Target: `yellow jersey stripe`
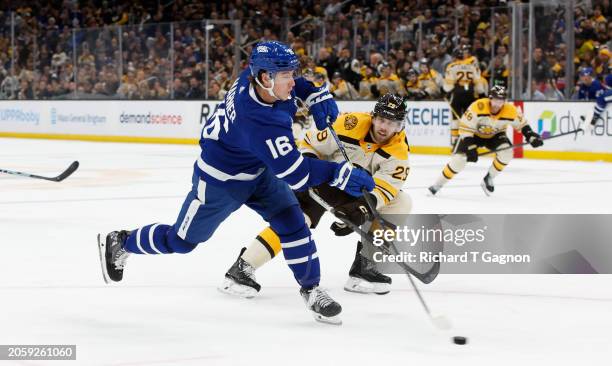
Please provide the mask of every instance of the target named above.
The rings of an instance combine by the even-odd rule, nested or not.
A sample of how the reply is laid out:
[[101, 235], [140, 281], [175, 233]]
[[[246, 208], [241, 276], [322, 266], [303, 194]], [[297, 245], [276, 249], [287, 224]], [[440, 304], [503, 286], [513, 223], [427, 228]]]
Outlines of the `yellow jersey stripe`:
[[382, 188], [388, 192], [394, 197], [397, 195], [398, 191], [395, 187], [386, 181], [382, 179], [375, 177], [374, 180], [376, 185]]

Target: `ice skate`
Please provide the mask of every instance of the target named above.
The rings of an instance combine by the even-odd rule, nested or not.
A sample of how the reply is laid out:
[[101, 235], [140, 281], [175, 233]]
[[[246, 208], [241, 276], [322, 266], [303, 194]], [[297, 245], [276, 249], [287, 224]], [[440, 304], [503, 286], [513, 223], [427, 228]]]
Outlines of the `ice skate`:
[[360, 254], [361, 244], [359, 244], [357, 254], [349, 272], [349, 278], [344, 287], [345, 291], [367, 294], [373, 293], [383, 295], [390, 292], [390, 286], [392, 282], [391, 278], [377, 271], [374, 263]]
[[98, 234], [98, 245], [101, 264], [104, 281], [108, 283], [121, 281], [123, 277], [123, 272], [127, 258], [128, 258], [130, 253], [123, 249], [123, 245], [130, 233], [127, 231], [113, 231], [108, 234], [105, 240], [101, 240], [101, 234]]
[[438, 191], [442, 188], [442, 186], [433, 184], [435, 185], [431, 185], [433, 186], [428, 187], [428, 189], [432, 196], [435, 196]]
[[305, 303], [315, 319], [320, 322], [338, 325], [342, 324], [342, 322], [338, 315], [341, 313], [342, 309], [341, 305], [332, 299], [324, 290], [317, 286], [312, 288], [301, 288], [300, 291]]
[[243, 259], [241, 257], [246, 248], [242, 248], [237, 259], [226, 273], [225, 278], [222, 284], [218, 289], [220, 291], [228, 294], [246, 298], [253, 298], [260, 291], [261, 287], [257, 282], [254, 273], [256, 269]]
[[490, 196], [494, 191], [494, 185], [493, 178], [489, 175], [491, 174], [487, 174], [483, 179], [482, 183], [481, 181], [481, 186], [484, 192], [487, 196]]

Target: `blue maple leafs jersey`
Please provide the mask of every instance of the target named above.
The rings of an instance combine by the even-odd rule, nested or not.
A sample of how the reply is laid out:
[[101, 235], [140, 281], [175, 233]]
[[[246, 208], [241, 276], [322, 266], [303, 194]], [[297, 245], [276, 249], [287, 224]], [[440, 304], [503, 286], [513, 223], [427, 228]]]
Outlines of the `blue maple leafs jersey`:
[[578, 100], [595, 100], [604, 90], [604, 88], [598, 80], [594, 79], [590, 86], [587, 86], [579, 82]]
[[291, 94], [291, 98], [285, 101], [277, 101], [272, 104], [265, 103], [257, 94], [249, 79], [249, 72], [245, 69], [233, 84], [225, 97], [224, 102], [219, 104], [215, 112], [207, 121], [202, 130], [200, 144], [202, 151], [195, 165], [195, 170], [199, 177], [209, 183], [217, 185], [253, 184], [261, 173], [267, 168], [271, 169], [276, 176], [288, 183], [291, 189], [300, 190], [330, 181], [338, 164], [319, 160], [302, 156], [296, 147], [292, 133], [292, 120], [297, 110], [296, 96], [305, 99], [310, 94], [321, 90], [302, 78], [296, 79], [296, 85]]
[[612, 89], [608, 89], [606, 90], [605, 90], [601, 93], [599, 95], [596, 99], [596, 105], [594, 109], [594, 117], [597, 118], [601, 118], [604, 111], [605, 111], [608, 104], [612, 103]]

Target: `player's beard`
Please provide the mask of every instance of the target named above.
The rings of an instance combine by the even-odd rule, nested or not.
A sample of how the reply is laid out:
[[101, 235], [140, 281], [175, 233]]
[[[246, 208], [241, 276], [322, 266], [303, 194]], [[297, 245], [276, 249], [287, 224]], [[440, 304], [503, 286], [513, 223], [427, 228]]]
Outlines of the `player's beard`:
[[384, 136], [380, 134], [380, 131], [375, 129], [373, 127], [371, 132], [377, 144], [382, 145], [386, 144], [391, 138], [393, 134], [390, 130], [386, 130]]

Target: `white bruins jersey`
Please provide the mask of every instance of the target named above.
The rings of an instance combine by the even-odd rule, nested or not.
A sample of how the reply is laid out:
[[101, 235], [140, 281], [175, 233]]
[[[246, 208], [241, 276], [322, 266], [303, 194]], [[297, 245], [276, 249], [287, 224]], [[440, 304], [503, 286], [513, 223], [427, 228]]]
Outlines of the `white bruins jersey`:
[[[370, 130], [372, 123], [372, 116], [368, 113], [354, 113], [341, 114], [332, 126], [344, 144], [347, 153], [352, 163], [365, 169], [372, 174], [376, 185], [373, 193], [377, 199], [377, 208], [384, 206], [396, 197], [408, 176], [410, 168], [408, 159], [409, 149], [405, 131], [398, 132], [384, 145], [379, 145], [374, 142], [370, 134]], [[344, 158], [335, 141], [327, 129], [320, 131], [308, 131], [299, 146], [302, 153], [311, 153], [317, 155], [320, 159], [337, 162], [343, 162]]]
[[460, 120], [459, 131], [460, 136], [477, 136], [483, 138], [491, 138], [499, 133], [505, 133], [508, 125], [512, 126], [516, 130], [521, 130], [527, 123], [522, 114], [513, 104], [505, 103], [498, 113], [493, 115], [490, 110], [490, 98], [483, 98], [477, 100], [471, 104]]
[[476, 57], [472, 56], [464, 60], [459, 60], [449, 63], [446, 68], [443, 87], [446, 92], [449, 92], [456, 87], [463, 87], [467, 88], [471, 85], [477, 85], [481, 77], [481, 72]]

